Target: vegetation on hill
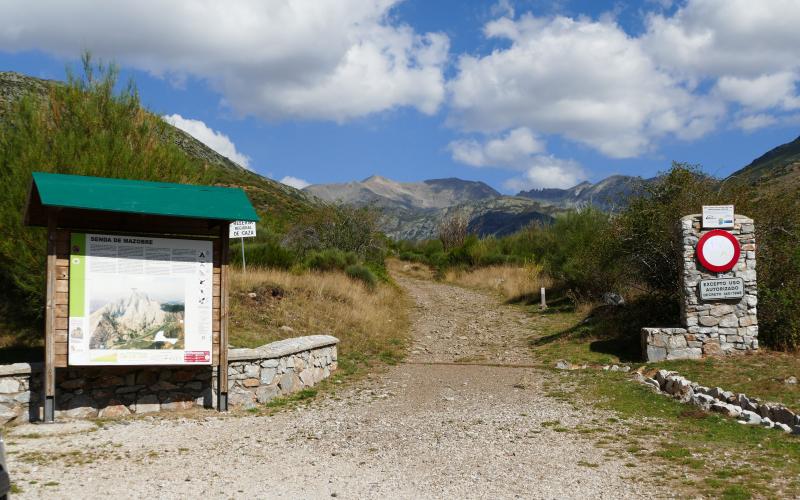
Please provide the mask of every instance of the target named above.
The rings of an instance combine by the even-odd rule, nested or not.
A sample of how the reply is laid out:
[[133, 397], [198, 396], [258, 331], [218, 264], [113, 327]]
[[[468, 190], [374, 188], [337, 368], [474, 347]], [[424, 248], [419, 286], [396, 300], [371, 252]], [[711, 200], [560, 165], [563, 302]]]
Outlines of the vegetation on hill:
[[759, 185], [764, 188], [775, 188], [779, 189], [788, 187], [795, 188], [800, 188], [800, 136], [798, 138], [788, 143], [778, 146], [752, 161], [749, 165], [732, 174], [729, 178], [741, 180], [750, 183]]

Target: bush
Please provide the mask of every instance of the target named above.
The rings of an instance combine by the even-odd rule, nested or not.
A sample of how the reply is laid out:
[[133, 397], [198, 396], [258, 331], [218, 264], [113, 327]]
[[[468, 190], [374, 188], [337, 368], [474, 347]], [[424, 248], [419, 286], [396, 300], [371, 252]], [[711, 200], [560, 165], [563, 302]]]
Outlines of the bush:
[[158, 117], [143, 110], [132, 83], [117, 93], [117, 69], [113, 66], [95, 66], [84, 56], [84, 76], [77, 77], [69, 73], [66, 85], [51, 85], [47, 100], [31, 94], [9, 104], [0, 123], [0, 184], [4, 193], [0, 197], [0, 226], [4, 232], [0, 243], [0, 279], [3, 283], [2, 300], [14, 305], [1, 312], [9, 315], [6, 319], [33, 327], [42, 320], [45, 267], [45, 230], [24, 226], [22, 218], [32, 171], [37, 171], [147, 180], [205, 184], [214, 182], [214, 177], [201, 161], [190, 159], [175, 145], [161, 140], [167, 133], [167, 125]]
[[[289, 270], [298, 260], [297, 255], [290, 249], [284, 247], [275, 241], [266, 241], [262, 242], [245, 243], [245, 254], [247, 266], [282, 269]], [[241, 266], [241, 243], [232, 245], [230, 252], [231, 262], [236, 265]]]
[[348, 266], [345, 270], [345, 274], [350, 278], [361, 282], [370, 289], [374, 289], [377, 285], [377, 279], [371, 270], [365, 266], [356, 264]]
[[356, 264], [357, 260], [356, 254], [352, 252], [347, 252], [333, 248], [329, 248], [321, 251], [313, 251], [308, 254], [305, 260], [305, 264], [309, 268], [321, 271], [344, 270], [349, 266]]

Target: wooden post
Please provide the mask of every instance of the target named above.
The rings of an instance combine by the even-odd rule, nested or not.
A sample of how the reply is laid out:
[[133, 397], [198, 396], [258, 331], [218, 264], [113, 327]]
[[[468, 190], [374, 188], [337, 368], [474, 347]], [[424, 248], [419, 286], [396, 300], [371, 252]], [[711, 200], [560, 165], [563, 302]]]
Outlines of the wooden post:
[[227, 223], [223, 223], [220, 227], [220, 321], [218, 375], [218, 407], [219, 411], [228, 411], [228, 329], [229, 309], [228, 304], [229, 282], [229, 227]]
[[540, 309], [543, 310], [547, 309], [546, 300], [546, 296], [545, 287], [541, 287], [540, 290], [540, 301], [541, 299], [540, 305]]
[[55, 312], [56, 308], [55, 304], [56, 276], [56, 257], [57, 248], [56, 239], [57, 235], [56, 228], [56, 213], [51, 209], [48, 214], [46, 281], [46, 304], [45, 327], [45, 362], [43, 375], [44, 379], [44, 422], [53, 422], [55, 411]]

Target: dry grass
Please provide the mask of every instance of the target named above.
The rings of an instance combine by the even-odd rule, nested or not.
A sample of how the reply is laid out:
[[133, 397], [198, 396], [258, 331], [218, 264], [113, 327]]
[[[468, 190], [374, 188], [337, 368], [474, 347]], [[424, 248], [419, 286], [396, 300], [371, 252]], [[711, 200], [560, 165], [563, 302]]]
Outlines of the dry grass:
[[234, 271], [231, 278], [230, 344], [237, 347], [253, 347], [284, 338], [323, 333], [333, 335], [340, 339], [339, 353], [346, 361], [367, 362], [375, 358], [391, 363], [402, 357], [408, 336], [407, 302], [401, 291], [392, 285], [381, 283], [373, 290], [339, 272], [322, 273], [308, 272], [300, 274], [268, 269], [248, 269], [247, 275]]
[[387, 269], [392, 273], [397, 273], [417, 279], [434, 279], [435, 273], [428, 265], [420, 263], [403, 261], [395, 258], [388, 258], [386, 262]]
[[552, 284], [551, 279], [543, 274], [540, 267], [532, 264], [524, 267], [508, 266], [492, 266], [479, 268], [471, 270], [448, 270], [444, 276], [444, 281], [466, 287], [493, 290], [498, 292], [507, 299], [511, 300], [523, 297], [538, 296], [540, 287], [550, 288]]

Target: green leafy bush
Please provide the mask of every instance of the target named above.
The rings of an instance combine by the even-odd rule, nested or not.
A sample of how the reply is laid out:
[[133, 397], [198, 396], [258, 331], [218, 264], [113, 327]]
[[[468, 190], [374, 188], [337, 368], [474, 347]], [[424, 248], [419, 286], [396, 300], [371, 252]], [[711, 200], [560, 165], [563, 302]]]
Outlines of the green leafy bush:
[[362, 265], [355, 264], [347, 267], [345, 270], [346, 275], [353, 279], [361, 282], [370, 289], [374, 289], [377, 284], [377, 278], [369, 268]]
[[160, 140], [166, 134], [167, 126], [159, 117], [142, 110], [136, 88], [131, 84], [116, 92], [118, 70], [113, 66], [93, 65], [89, 57], [85, 55], [83, 77], [69, 74], [67, 84], [50, 86], [47, 100], [30, 95], [9, 104], [0, 123], [0, 224], [3, 234], [0, 244], [0, 279], [3, 283], [2, 297], [5, 320], [30, 327], [38, 325], [42, 318], [45, 265], [45, 230], [24, 226], [22, 218], [32, 171], [39, 171], [146, 180], [169, 181], [201, 184], [214, 182], [214, 176], [201, 161], [191, 159], [174, 145]]
[[356, 253], [343, 251], [335, 248], [328, 248], [323, 250], [309, 252], [306, 257], [305, 264], [309, 268], [321, 271], [344, 270], [349, 266], [355, 265], [358, 259]]

